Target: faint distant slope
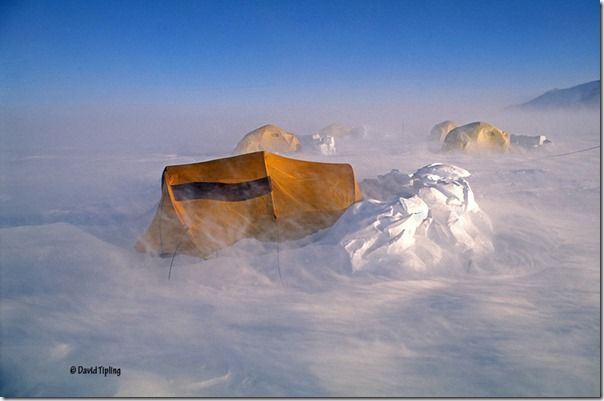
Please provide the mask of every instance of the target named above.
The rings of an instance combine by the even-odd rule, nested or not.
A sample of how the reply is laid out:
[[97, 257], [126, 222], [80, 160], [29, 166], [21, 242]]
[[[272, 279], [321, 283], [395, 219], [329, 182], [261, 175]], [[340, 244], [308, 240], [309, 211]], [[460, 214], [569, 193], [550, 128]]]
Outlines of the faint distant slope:
[[600, 96], [601, 84], [600, 80], [596, 80], [590, 82], [563, 89], [553, 89], [525, 103], [519, 105], [511, 106], [512, 109], [531, 110], [573, 109], [579, 109], [584, 108], [595, 109], [600, 107]]

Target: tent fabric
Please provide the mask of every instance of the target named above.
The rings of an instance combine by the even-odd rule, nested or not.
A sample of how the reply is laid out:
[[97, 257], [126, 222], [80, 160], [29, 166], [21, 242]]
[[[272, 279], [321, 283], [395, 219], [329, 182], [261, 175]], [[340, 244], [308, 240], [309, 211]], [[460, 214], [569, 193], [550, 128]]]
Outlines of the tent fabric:
[[431, 130], [430, 135], [431, 138], [440, 142], [443, 142], [448, 133], [452, 130], [458, 127], [458, 124], [450, 120], [445, 120], [440, 123], [436, 124]]
[[181, 253], [205, 257], [244, 238], [252, 237], [264, 241], [278, 241], [298, 239], [332, 225], [349, 206], [361, 200], [362, 196], [351, 166], [347, 164], [323, 163], [296, 160], [261, 151], [227, 158], [192, 164], [169, 166], [163, 172], [161, 201], [152, 222], [147, 231], [136, 247], [138, 251], [162, 254]]
[[455, 128], [448, 133], [444, 140], [443, 145], [443, 150], [483, 151], [485, 150], [500, 151], [508, 151], [510, 144], [510, 135], [506, 132], [486, 122], [475, 122]]
[[281, 128], [274, 125], [269, 124], [258, 128], [246, 134], [237, 145], [233, 152], [235, 154], [241, 154], [261, 151], [265, 151], [283, 153], [290, 153], [299, 151], [301, 147], [300, 140], [292, 133], [286, 131]]

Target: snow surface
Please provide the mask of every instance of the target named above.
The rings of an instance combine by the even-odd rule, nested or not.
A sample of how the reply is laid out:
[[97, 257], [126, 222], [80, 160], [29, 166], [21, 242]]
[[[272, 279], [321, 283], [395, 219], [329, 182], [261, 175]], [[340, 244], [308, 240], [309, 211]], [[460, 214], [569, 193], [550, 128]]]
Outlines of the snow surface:
[[[198, 161], [223, 156], [156, 153], [129, 148], [114, 152], [62, 149], [3, 153], [0, 172], [1, 331], [0, 360], [1, 395], [8, 396], [563, 396], [600, 396], [600, 200], [599, 151], [544, 158], [599, 144], [597, 120], [585, 130], [559, 127], [546, 132], [554, 144], [535, 153], [469, 155], [434, 152], [418, 135], [403, 138], [393, 135], [338, 143], [338, 155], [301, 154], [296, 157], [333, 162], [350, 162], [365, 190], [381, 191], [386, 205], [393, 194], [375, 183], [394, 169], [400, 172], [390, 176], [393, 187], [415, 191], [408, 176], [423, 166], [438, 162], [462, 168], [448, 172], [455, 189], [470, 184], [475, 200], [464, 198], [467, 205], [476, 204], [489, 219], [490, 227], [473, 222], [480, 238], [488, 238], [491, 248], [479, 255], [459, 250], [444, 239], [418, 237], [402, 251], [409, 258], [367, 258], [358, 270], [334, 233], [338, 226], [297, 242], [276, 244], [245, 240], [206, 261], [177, 255], [169, 282], [167, 278], [170, 260], [135, 253], [132, 246], [151, 220], [160, 197], [160, 176], [164, 165]], [[71, 365], [119, 367], [121, 376], [70, 375]], [[425, 211], [420, 202], [399, 206], [408, 213]], [[426, 184], [435, 173], [428, 168], [418, 173]], [[364, 202], [355, 209], [381, 207], [379, 203]]]

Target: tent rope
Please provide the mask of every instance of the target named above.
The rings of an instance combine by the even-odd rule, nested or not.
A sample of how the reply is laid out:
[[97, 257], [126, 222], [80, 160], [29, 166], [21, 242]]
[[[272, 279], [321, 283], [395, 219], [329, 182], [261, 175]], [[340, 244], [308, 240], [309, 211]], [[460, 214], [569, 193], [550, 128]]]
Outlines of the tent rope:
[[601, 145], [598, 145], [591, 147], [574, 151], [565, 153], [548, 156], [548, 158], [560, 157], [573, 154], [580, 153], [596, 149], [601, 147]]
[[185, 232], [181, 237], [172, 255], [170, 265], [168, 277], [169, 281], [171, 278], [171, 273], [172, 269], [176, 254], [181, 245], [185, 235], [186, 235], [186, 230]]
[[160, 216], [159, 221], [159, 236], [160, 248], [160, 252], [163, 252], [163, 242], [162, 229], [163, 213], [163, 209], [164, 197], [162, 192], [162, 196], [160, 200], [159, 209], [159, 213], [158, 215]]
[[551, 158], [561, 157], [570, 155], [589, 151], [600, 148], [602, 146], [600, 145], [590, 147], [569, 152], [551, 155], [535, 158], [524, 160], [527, 161], [533, 161], [546, 159]]

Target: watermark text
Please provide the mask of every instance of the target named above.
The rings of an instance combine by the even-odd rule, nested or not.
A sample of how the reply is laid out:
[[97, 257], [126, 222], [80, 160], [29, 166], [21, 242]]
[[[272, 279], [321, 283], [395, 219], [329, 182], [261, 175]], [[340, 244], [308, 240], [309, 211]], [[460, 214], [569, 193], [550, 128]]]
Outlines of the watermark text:
[[100, 365], [92, 366], [72, 365], [68, 371], [73, 375], [96, 375], [105, 377], [114, 375], [119, 377], [121, 374], [121, 368], [117, 368], [112, 366], [106, 366]]

